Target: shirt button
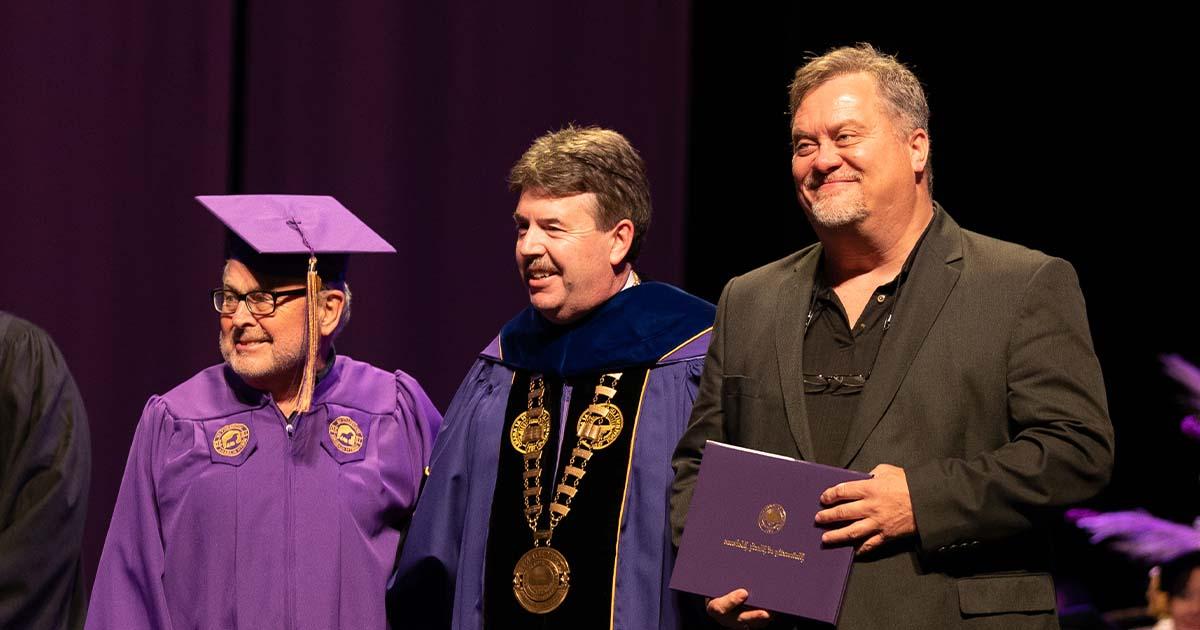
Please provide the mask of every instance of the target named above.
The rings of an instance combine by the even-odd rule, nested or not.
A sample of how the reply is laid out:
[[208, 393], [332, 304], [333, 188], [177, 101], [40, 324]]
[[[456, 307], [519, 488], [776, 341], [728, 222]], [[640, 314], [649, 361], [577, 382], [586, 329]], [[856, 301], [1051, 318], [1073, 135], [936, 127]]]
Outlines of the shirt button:
[[886, 295], [882, 294], [878, 294], [880, 295], [877, 295], [876, 299], [878, 303], [883, 303], [886, 299]]

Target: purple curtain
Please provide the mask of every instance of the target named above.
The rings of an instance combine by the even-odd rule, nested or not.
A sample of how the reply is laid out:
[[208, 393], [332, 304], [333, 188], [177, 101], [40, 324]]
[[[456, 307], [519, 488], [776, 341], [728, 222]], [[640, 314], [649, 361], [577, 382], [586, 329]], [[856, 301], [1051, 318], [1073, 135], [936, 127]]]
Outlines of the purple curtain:
[[654, 222], [639, 269], [651, 277], [673, 282], [682, 280], [690, 7], [683, 2], [523, 3], [519, 7], [482, 3], [365, 2], [301, 5], [277, 0], [248, 3], [129, 0], [99, 7], [8, 3], [0, 8], [0, 213], [0, 307], [47, 328], [62, 348], [84, 395], [91, 421], [94, 466], [85, 554], [90, 576], [98, 559], [136, 419], [148, 395], [162, 393], [217, 360], [216, 321], [204, 293], [219, 281], [222, 231], [191, 198], [194, 194], [286, 192], [335, 195], [398, 248], [396, 256], [363, 256], [351, 264], [355, 319], [338, 343], [340, 352], [418, 377], [437, 404], [445, 406], [474, 355], [525, 302], [512, 259], [514, 198], [505, 187], [507, 170], [535, 136], [570, 122], [611, 126], [627, 135], [648, 163], [655, 205]]

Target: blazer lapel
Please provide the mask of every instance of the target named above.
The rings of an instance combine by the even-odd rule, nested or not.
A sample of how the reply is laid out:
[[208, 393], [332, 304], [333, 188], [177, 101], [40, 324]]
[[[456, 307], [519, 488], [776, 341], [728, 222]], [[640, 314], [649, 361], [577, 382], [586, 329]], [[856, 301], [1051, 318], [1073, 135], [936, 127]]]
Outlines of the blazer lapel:
[[805, 408], [802, 367], [803, 363], [804, 325], [811, 299], [814, 273], [823, 250], [818, 244], [801, 258], [790, 273], [782, 279], [778, 294], [775, 325], [778, 368], [788, 424], [802, 459], [811, 458], [814, 453]]
[[962, 258], [961, 229], [938, 205], [930, 231], [917, 254], [900, 296], [891, 330], [885, 336], [856, 415], [849, 428], [839, 461], [840, 466], [848, 467], [886, 411], [904, 379], [911, 364], [959, 278], [959, 267], [950, 264]]

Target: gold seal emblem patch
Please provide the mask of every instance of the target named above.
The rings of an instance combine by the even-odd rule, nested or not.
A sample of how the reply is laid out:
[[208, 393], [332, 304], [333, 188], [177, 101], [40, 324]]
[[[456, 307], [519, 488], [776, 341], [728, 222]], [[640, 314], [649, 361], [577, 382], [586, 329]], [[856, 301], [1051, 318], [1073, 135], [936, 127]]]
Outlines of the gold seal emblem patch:
[[786, 522], [787, 515], [785, 509], [782, 505], [773, 503], [764, 507], [760, 513], [758, 520], [758, 526], [764, 533], [771, 534], [777, 533], [782, 530]]
[[216, 433], [213, 439], [213, 448], [220, 455], [226, 457], [236, 457], [244, 451], [249, 441], [250, 431], [248, 425], [241, 423], [231, 423], [220, 428]]
[[348, 416], [339, 416], [330, 423], [329, 430], [329, 435], [333, 445], [343, 453], [352, 454], [357, 452], [362, 448], [364, 437], [359, 425]]

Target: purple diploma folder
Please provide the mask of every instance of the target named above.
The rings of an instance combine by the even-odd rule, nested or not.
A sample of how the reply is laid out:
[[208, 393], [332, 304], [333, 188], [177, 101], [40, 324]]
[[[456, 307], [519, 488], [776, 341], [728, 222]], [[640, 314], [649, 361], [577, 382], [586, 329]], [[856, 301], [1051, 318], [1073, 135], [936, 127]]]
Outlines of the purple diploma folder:
[[814, 523], [814, 514], [822, 508], [818, 498], [825, 489], [842, 482], [870, 478], [864, 473], [802, 461], [708, 440], [670, 584], [670, 588], [716, 598], [740, 587], [749, 590], [747, 605], [835, 624], [855, 551], [851, 546], [823, 547], [820, 539], [824, 529]]

